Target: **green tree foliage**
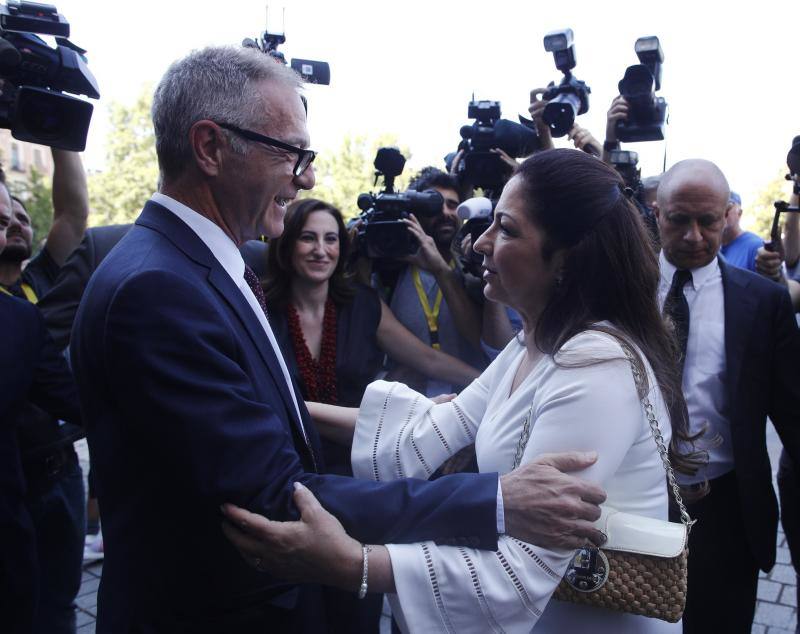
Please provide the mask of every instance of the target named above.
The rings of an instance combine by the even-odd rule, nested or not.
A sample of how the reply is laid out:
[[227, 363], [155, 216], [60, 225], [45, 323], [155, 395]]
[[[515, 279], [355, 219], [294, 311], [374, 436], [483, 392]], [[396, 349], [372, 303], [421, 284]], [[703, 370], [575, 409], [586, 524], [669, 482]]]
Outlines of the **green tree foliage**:
[[112, 103], [109, 110], [110, 127], [107, 137], [105, 170], [89, 174], [90, 216], [90, 225], [118, 224], [132, 222], [138, 215], [144, 203], [157, 188], [158, 172], [154, 134], [150, 114], [153, 90], [152, 85], [145, 85], [133, 104]]
[[778, 172], [773, 180], [766, 184], [762, 190], [758, 193], [752, 205], [748, 206], [744, 211], [741, 224], [744, 228], [757, 234], [765, 240], [769, 240], [775, 210], [773, 203], [780, 200], [788, 201], [791, 191], [791, 184], [785, 180], [786, 167], [784, 165]]
[[[373, 163], [378, 148], [384, 146], [398, 146], [397, 137], [387, 134], [372, 138], [362, 135], [346, 134], [337, 153], [320, 153], [314, 164], [316, 183], [314, 189], [309, 192], [304, 192], [301, 196], [321, 199], [339, 208], [347, 220], [359, 214], [356, 203], [359, 193], [379, 190], [382, 186], [381, 182], [375, 187], [374, 180], [375, 171]], [[405, 188], [411, 174], [407, 164], [406, 170], [395, 182], [395, 187], [399, 192]], [[405, 147], [399, 148], [408, 161], [411, 152]]]
[[34, 240], [44, 239], [49, 232], [53, 218], [52, 195], [52, 186], [49, 180], [40, 172], [35, 167], [31, 167], [27, 181], [9, 181], [8, 186], [11, 194], [23, 201], [30, 217], [34, 232]]

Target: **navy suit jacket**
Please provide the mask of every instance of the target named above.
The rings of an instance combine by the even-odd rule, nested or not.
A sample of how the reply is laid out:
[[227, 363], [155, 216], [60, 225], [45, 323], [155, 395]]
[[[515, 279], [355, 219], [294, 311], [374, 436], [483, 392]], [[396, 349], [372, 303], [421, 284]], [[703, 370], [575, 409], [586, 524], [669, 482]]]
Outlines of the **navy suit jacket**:
[[[131, 224], [92, 227], [87, 229], [79, 246], [73, 251], [59, 271], [58, 276], [50, 289], [38, 302], [37, 306], [44, 316], [46, 325], [60, 351], [68, 346], [75, 316], [83, 293], [90, 278], [101, 262], [128, 231], [132, 228]], [[246, 263], [260, 278], [264, 275], [266, 259], [266, 244], [259, 241], [248, 241], [239, 249]]]
[[30, 631], [37, 595], [35, 531], [25, 501], [25, 484], [16, 425], [20, 408], [30, 401], [54, 417], [81, 424], [77, 392], [65, 360], [57, 350], [45, 328], [44, 321], [36, 306], [26, 301], [0, 293], [0, 330], [2, 334], [3, 352], [0, 356], [0, 536], [0, 591], [10, 611], [3, 621], [9, 632]]
[[784, 288], [754, 273], [730, 265], [720, 260], [724, 296], [725, 330], [727, 418], [730, 422], [735, 469], [742, 505], [742, 509], [731, 509], [731, 519], [744, 524], [752, 551], [761, 568], [767, 572], [775, 562], [778, 512], [766, 442], [766, 418], [771, 419], [787, 451], [796, 464], [800, 464], [800, 337], [788, 294]]
[[305, 483], [354, 538], [373, 544], [451, 538], [483, 548], [496, 548], [496, 474], [462, 474], [430, 482], [410, 480], [378, 483], [320, 473], [319, 440], [296, 388], [309, 444], [304, 441], [292, 400], [271, 345], [245, 297], [200, 238], [173, 213], [149, 201], [133, 228], [102, 262], [88, 285], [76, 317], [71, 349], [103, 519], [106, 558], [98, 599], [98, 631], [119, 632], [131, 627], [199, 630], [260, 604], [292, 606], [295, 589], [247, 566], [221, 533], [220, 504], [232, 502], [279, 521], [298, 517], [291, 498], [293, 481]]

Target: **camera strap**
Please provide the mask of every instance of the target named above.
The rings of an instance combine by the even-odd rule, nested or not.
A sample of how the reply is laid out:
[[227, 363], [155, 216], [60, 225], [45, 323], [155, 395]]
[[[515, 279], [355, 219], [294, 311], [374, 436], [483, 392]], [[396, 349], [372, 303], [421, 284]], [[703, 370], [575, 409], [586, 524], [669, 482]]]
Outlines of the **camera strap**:
[[[30, 285], [26, 283], [21, 283], [19, 287], [24, 295], [24, 298], [28, 300], [31, 303], [35, 304], [38, 302], [38, 298], [35, 293], [33, 289]], [[0, 291], [6, 294], [15, 297], [19, 295], [12, 292], [5, 287], [0, 285]], [[18, 297], [21, 299], [23, 297]]]
[[[438, 329], [438, 322], [443, 294], [440, 288], [438, 287], [432, 310], [421, 279], [419, 268], [416, 266], [412, 266], [412, 276], [422, 309], [425, 316], [429, 332], [429, 336], [431, 345], [435, 350], [440, 350], [439, 334]], [[452, 261], [450, 265], [452, 269], [454, 265]]]

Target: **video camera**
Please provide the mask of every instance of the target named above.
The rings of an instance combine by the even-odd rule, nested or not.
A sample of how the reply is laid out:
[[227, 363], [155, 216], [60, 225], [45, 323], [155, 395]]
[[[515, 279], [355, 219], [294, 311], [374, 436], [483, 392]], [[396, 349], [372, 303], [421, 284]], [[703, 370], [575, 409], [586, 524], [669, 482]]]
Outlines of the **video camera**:
[[[0, 96], [0, 127], [10, 129], [13, 137], [20, 140], [72, 151], [84, 151], [93, 108], [91, 103], [64, 93], [70, 93], [96, 99], [100, 97], [96, 79], [88, 68], [84, 58], [85, 51], [68, 40], [70, 29], [69, 24], [53, 5], [14, 0], [9, 0], [5, 6], [0, 5], [0, 77], [3, 81]], [[57, 45], [55, 50], [35, 34], [55, 36]]]
[[471, 100], [468, 106], [468, 118], [475, 119], [474, 124], [461, 126], [460, 133], [462, 140], [457, 149], [464, 150], [464, 155], [459, 167], [458, 175], [461, 180], [475, 186], [498, 193], [512, 173], [512, 168], [497, 155], [489, 150], [496, 148], [500, 149], [513, 158], [526, 156], [541, 148], [539, 138], [535, 131], [523, 125], [501, 118], [501, 109], [499, 101], [479, 101]]
[[617, 121], [616, 130], [618, 141], [629, 142], [663, 140], [667, 118], [667, 103], [663, 97], [656, 97], [655, 92], [661, 89], [662, 64], [665, 59], [658, 39], [655, 35], [636, 39], [635, 51], [641, 63], [628, 67], [618, 85], [620, 94], [625, 98], [629, 105], [628, 117]]
[[[291, 68], [301, 76], [306, 82], [326, 85], [330, 85], [330, 68], [328, 62], [296, 58], [293, 58], [290, 63]], [[285, 32], [269, 32], [268, 26], [259, 38], [245, 38], [241, 45], [248, 48], [255, 48], [272, 57], [281, 64], [288, 65], [283, 53], [277, 50], [278, 46], [286, 42]]]
[[394, 179], [402, 173], [405, 163], [405, 158], [396, 147], [383, 147], [378, 150], [374, 163], [376, 184], [381, 176], [384, 180], [384, 190], [378, 194], [366, 193], [360, 194], [357, 201], [358, 206], [362, 211], [357, 241], [360, 253], [372, 259], [398, 259], [416, 253], [419, 247], [417, 240], [409, 231], [403, 220], [413, 213], [417, 217], [431, 218], [441, 214], [444, 201], [440, 193], [433, 190], [423, 192], [409, 191], [397, 194], [394, 190]]
[[[493, 220], [493, 214], [497, 201], [484, 197], [474, 197], [465, 201], [458, 206], [457, 213], [463, 223], [456, 238], [456, 243], [459, 249], [464, 238], [469, 235], [473, 248], [479, 237], [489, 228]], [[477, 278], [481, 276], [482, 256], [471, 249], [468, 253], [460, 252], [463, 269]]]
[[564, 75], [562, 80], [557, 86], [554, 81], [548, 84], [548, 90], [542, 95], [542, 99], [548, 101], [542, 116], [544, 122], [549, 126], [552, 137], [561, 137], [566, 135], [574, 123], [575, 117], [588, 112], [590, 88], [586, 83], [577, 79], [572, 75], [571, 70], [576, 66], [576, 61], [572, 30], [568, 28], [563, 30], [550, 32], [544, 38], [544, 45], [545, 51], [552, 52], [556, 66]]

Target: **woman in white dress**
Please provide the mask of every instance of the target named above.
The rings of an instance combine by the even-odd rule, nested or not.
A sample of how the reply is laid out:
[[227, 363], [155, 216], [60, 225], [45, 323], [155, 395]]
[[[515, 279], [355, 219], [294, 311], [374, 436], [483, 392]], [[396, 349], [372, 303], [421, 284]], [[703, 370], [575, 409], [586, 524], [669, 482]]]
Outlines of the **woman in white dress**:
[[[578, 450], [597, 451], [598, 461], [580, 475], [606, 488], [608, 508], [666, 521], [669, 512], [665, 472], [633, 378], [633, 363], [647, 378], [647, 391], [676, 469], [691, 470], [697, 457], [681, 455], [675, 448], [688, 438], [673, 343], [657, 308], [658, 264], [639, 216], [616, 172], [596, 159], [575, 150], [551, 150], [527, 159], [503, 190], [491, 226], [473, 247], [484, 256], [486, 298], [511, 306], [523, 316], [525, 335], [511, 341], [487, 370], [452, 401], [436, 403], [398, 383], [373, 382], [357, 411], [311, 409], [312, 415], [342, 436], [352, 435], [352, 463], [356, 477], [384, 480], [408, 477], [427, 478], [456, 451], [474, 442], [480, 471], [504, 473], [545, 453]], [[681, 624], [550, 600], [568, 565], [573, 551], [545, 549], [502, 535], [496, 552], [424, 542], [370, 547], [368, 590], [389, 593], [393, 612], [404, 632], [678, 632]], [[316, 581], [358, 590], [362, 577], [362, 545], [348, 537], [338, 522], [323, 510], [308, 491], [300, 488], [295, 496], [303, 514], [301, 522], [280, 524], [232, 507], [225, 512], [241, 530], [226, 524], [225, 531], [247, 559], [293, 580]], [[634, 353], [629, 359], [621, 343]]]

